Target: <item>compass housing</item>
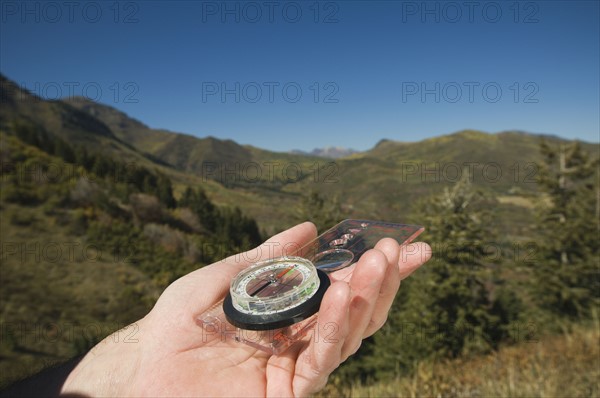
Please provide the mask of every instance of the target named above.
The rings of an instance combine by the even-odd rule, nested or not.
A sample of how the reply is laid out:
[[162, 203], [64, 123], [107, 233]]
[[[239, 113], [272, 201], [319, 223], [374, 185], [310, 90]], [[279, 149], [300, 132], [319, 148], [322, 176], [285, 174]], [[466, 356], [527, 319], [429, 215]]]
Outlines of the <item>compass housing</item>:
[[317, 312], [325, 292], [330, 285], [329, 275], [317, 269], [311, 261], [301, 257], [288, 256], [267, 260], [256, 264], [242, 272], [232, 280], [230, 291], [223, 303], [223, 309], [228, 322], [237, 327], [248, 330], [270, 330], [291, 325], [308, 318]]

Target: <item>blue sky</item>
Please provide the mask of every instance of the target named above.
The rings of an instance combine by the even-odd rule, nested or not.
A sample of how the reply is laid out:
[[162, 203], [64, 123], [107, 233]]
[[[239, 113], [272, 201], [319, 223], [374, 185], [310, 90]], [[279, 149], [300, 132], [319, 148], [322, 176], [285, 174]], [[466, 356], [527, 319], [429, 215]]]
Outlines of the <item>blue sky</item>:
[[216, 1], [87, 1], [57, 2], [1, 0], [0, 72], [45, 98], [81, 94], [119, 109], [153, 127], [202, 136], [210, 135], [273, 150], [310, 149], [326, 146], [343, 146], [365, 151], [383, 138], [411, 142], [468, 128], [492, 132], [515, 129], [599, 142], [600, 10], [598, 1], [475, 1], [471, 2], [419, 1], [258, 2]]

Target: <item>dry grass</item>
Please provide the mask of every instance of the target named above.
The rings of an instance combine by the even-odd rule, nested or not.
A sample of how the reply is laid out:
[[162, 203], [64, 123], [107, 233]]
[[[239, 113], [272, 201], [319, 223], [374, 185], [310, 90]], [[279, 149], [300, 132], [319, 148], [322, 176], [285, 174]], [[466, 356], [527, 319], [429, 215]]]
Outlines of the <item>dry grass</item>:
[[599, 397], [600, 371], [600, 334], [597, 326], [592, 328], [579, 328], [567, 334], [545, 338], [535, 343], [524, 343], [517, 346], [505, 347], [492, 354], [482, 357], [449, 361], [442, 363], [421, 363], [411, 376], [369, 386], [356, 385], [348, 387], [336, 386], [334, 379], [319, 396], [375, 397]]
[[508, 204], [523, 207], [529, 209], [534, 209], [534, 202], [532, 198], [521, 196], [510, 196], [506, 195], [504, 196], [496, 196], [497, 199], [500, 204]]

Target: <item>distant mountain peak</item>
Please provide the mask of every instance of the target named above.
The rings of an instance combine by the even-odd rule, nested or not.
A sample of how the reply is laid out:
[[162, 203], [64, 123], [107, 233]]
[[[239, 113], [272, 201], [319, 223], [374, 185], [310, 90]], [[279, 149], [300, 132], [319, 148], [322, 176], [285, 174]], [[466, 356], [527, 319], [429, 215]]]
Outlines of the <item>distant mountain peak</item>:
[[392, 140], [385, 138], [384, 139], [380, 139], [376, 144], [374, 148], [376, 148], [380, 146], [384, 145], [388, 143], [393, 142]]
[[353, 154], [358, 153], [358, 151], [348, 148], [337, 146], [329, 146], [321, 148], [316, 148], [309, 152], [298, 150], [293, 150], [289, 152], [296, 154], [308, 155], [326, 158], [331, 158], [336, 159], [352, 155]]

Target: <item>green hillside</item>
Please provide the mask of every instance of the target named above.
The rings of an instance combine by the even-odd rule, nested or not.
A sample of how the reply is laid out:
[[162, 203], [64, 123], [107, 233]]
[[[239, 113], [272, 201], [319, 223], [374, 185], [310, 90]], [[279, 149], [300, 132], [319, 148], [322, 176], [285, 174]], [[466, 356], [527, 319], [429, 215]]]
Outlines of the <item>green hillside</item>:
[[210, 136], [203, 138], [199, 138], [184, 134], [158, 129], [153, 129], [117, 110], [108, 106], [96, 103], [80, 97], [67, 99], [68, 104], [93, 116], [110, 127], [117, 137], [142, 151], [153, 155], [178, 169], [199, 174], [202, 172], [202, 162], [216, 162], [228, 164], [255, 162], [287, 161], [304, 162], [314, 161], [319, 158], [308, 156], [272, 152], [247, 145], [243, 146], [238, 144], [231, 140], [221, 140]]
[[[0, 141], [0, 193], [1, 272], [0, 317], [3, 336], [0, 342], [0, 387], [50, 364], [84, 352], [101, 338], [145, 314], [165, 287], [181, 275], [257, 244], [270, 235], [308, 218], [323, 227], [345, 217], [420, 223], [427, 228], [422, 238], [433, 245], [434, 257], [423, 270], [404, 282], [385, 329], [366, 342], [358, 355], [339, 369], [332, 380], [343, 383], [354, 380], [366, 383], [413, 374], [422, 361], [455, 360], [471, 355], [487, 355], [511, 343], [509, 331], [530, 323], [550, 334], [590, 319], [598, 305], [600, 280], [593, 262], [597, 260], [598, 207], [597, 198], [599, 144], [573, 142], [520, 132], [489, 133], [467, 130], [408, 144], [383, 139], [371, 150], [334, 160], [298, 154], [278, 153], [211, 137], [202, 138], [151, 128], [113, 108], [78, 98], [61, 101], [44, 101], [20, 89], [12, 82], [1, 76]], [[402, 335], [405, 325], [421, 323], [429, 331], [441, 322], [450, 330], [460, 321], [473, 326], [473, 339], [453, 332], [438, 340], [411, 341]], [[343, 394], [387, 393], [387, 384], [374, 389], [331, 389]]]
[[[351, 217], [368, 217], [401, 221], [410, 215], [412, 204], [417, 198], [440, 191], [458, 181], [463, 173], [471, 172], [475, 185], [499, 198], [499, 212], [509, 218], [505, 224], [511, 235], [525, 235], [524, 226], [532, 221], [530, 209], [535, 201], [537, 177], [541, 159], [539, 151], [540, 136], [516, 132], [493, 134], [469, 130], [417, 142], [405, 143], [383, 140], [373, 149], [341, 159], [333, 160], [295, 154], [277, 153], [240, 145], [230, 140], [221, 140], [211, 137], [201, 138], [150, 128], [120, 112], [107, 106], [77, 98], [69, 101], [71, 105], [97, 117], [114, 131], [116, 136], [143, 152], [147, 153], [178, 170], [199, 177], [203, 182], [216, 181], [227, 190], [207, 186], [208, 193], [218, 202], [240, 206], [257, 219], [265, 231], [271, 232], [280, 229], [294, 221], [285, 209], [298, 204], [306, 192], [316, 192], [330, 199], [338, 197], [344, 213]], [[583, 143], [584, 149], [598, 153], [598, 144]], [[266, 210], [265, 202], [276, 202], [284, 205]], [[556, 137], [548, 137], [549, 142], [559, 142]]]
[[188, 190], [176, 203], [171, 195], [169, 179], [155, 171], [139, 167], [129, 169], [122, 163], [101, 153], [91, 153], [82, 160], [80, 155], [72, 164], [62, 157], [74, 153], [73, 147], [55, 137], [49, 138], [44, 131], [21, 127], [11, 130], [0, 130], [0, 208], [1, 264], [0, 323], [3, 329], [0, 344], [0, 387], [51, 364], [63, 361], [84, 352], [105, 336], [144, 316], [153, 305], [162, 290], [177, 278], [199, 267], [259, 244], [262, 240], [255, 221], [236, 209], [215, 205], [200, 191]]

